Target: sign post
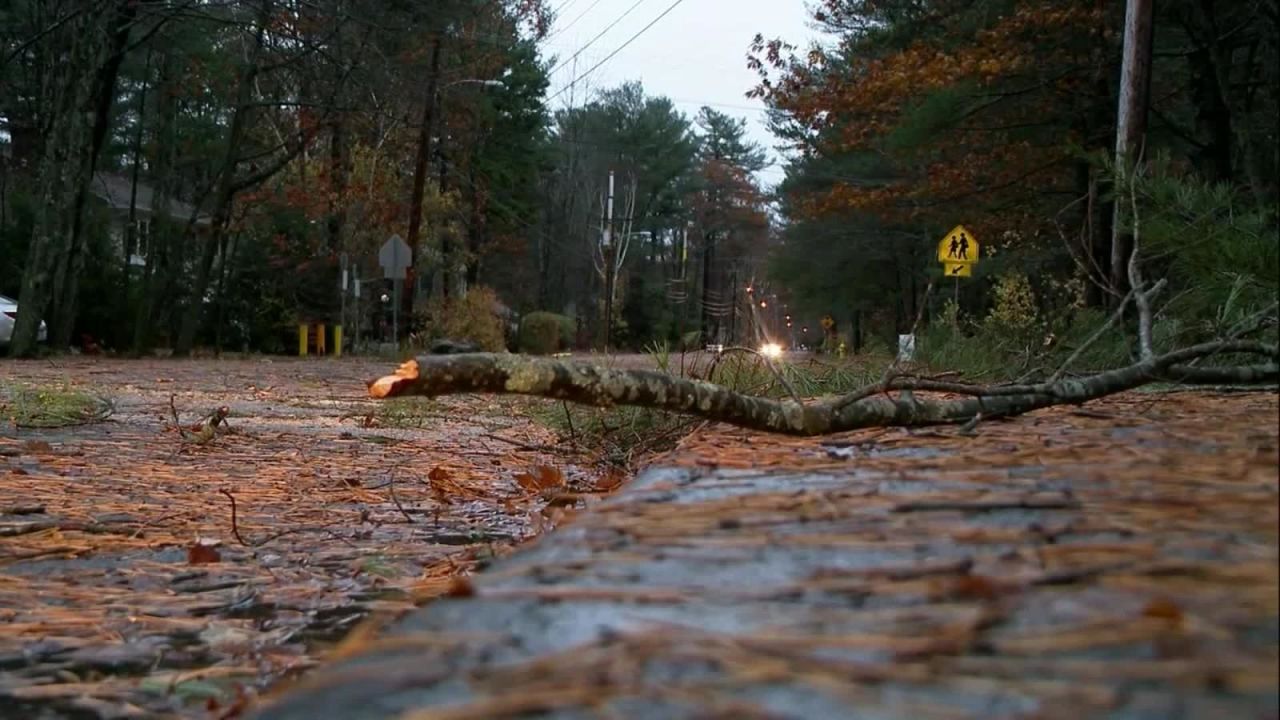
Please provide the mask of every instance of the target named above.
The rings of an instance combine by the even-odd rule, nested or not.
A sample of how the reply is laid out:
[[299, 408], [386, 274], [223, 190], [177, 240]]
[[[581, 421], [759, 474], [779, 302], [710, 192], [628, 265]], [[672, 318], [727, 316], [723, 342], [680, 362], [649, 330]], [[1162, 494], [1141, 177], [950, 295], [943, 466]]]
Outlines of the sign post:
[[381, 247], [379, 251], [379, 263], [384, 272], [384, 278], [392, 280], [393, 284], [392, 322], [393, 328], [393, 341], [398, 347], [399, 313], [399, 306], [401, 294], [401, 283], [405, 279], [412, 257], [410, 246], [397, 234], [393, 234]]

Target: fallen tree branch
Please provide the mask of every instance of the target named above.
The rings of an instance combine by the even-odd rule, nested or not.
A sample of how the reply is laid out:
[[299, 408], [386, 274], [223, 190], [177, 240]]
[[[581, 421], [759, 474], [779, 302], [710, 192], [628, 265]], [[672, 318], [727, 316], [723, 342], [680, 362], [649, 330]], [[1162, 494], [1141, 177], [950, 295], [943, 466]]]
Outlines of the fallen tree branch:
[[[1185, 372], [1186, 364], [1203, 357], [1227, 353], [1265, 356], [1269, 362], [1236, 368], [1203, 368], [1219, 377], [1246, 378], [1251, 382], [1269, 382], [1280, 378], [1280, 351], [1277, 346], [1255, 341], [1239, 340], [1205, 343], [1170, 352], [1120, 368], [1088, 376], [1035, 384], [984, 386], [897, 376], [850, 394], [858, 400], [848, 403], [847, 396], [827, 398], [807, 403], [745, 395], [711, 383], [676, 377], [655, 371], [614, 369], [540, 358], [485, 353], [421, 357], [402, 364], [394, 374], [369, 382], [369, 394], [375, 398], [415, 395], [430, 396], [466, 393], [524, 394], [602, 407], [625, 405], [668, 410], [758, 430], [797, 435], [815, 435], [870, 427], [935, 425], [969, 421], [980, 413], [984, 419], [1015, 415], [1058, 404], [1078, 404], [1157, 381], [1175, 379], [1174, 368]], [[918, 399], [907, 396], [893, 398], [883, 393], [889, 390], [917, 390], [960, 394], [968, 397]]]

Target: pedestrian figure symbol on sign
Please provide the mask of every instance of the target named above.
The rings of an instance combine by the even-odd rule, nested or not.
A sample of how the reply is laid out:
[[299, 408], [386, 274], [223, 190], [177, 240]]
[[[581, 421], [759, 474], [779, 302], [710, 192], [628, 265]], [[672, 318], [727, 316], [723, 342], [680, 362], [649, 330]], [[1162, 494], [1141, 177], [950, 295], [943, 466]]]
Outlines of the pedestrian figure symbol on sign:
[[937, 246], [937, 260], [943, 264], [944, 275], [958, 278], [972, 276], [973, 266], [980, 260], [980, 245], [978, 239], [963, 226], [958, 225], [942, 237]]

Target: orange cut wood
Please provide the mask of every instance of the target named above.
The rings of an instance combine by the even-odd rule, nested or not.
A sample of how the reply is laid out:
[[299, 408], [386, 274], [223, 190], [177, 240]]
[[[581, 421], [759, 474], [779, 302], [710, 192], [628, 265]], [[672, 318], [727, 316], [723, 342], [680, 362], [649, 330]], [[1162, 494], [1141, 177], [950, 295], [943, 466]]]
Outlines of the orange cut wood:
[[404, 385], [417, 380], [419, 376], [419, 368], [417, 362], [411, 359], [401, 364], [392, 375], [387, 375], [370, 382], [368, 386], [370, 396], [379, 399], [391, 397], [399, 393]]

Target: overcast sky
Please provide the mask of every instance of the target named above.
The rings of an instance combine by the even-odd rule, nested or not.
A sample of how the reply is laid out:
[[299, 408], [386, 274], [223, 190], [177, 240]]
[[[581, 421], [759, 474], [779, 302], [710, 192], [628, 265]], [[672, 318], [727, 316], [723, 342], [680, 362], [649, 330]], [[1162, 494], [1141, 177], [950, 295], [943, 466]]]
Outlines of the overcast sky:
[[[772, 138], [765, 126], [762, 102], [743, 96], [756, 82], [756, 74], [745, 66], [749, 44], [757, 32], [804, 46], [814, 35], [808, 27], [804, 0], [681, 0], [672, 10], [613, 57], [605, 59], [678, 0], [550, 0], [558, 16], [543, 50], [548, 57], [555, 55], [560, 66], [553, 71], [549, 95], [554, 95], [572, 82], [576, 74], [581, 76], [602, 60], [604, 64], [577, 82], [572, 91], [581, 104], [584, 94], [638, 79], [649, 95], [666, 95], [691, 118], [704, 103], [730, 115], [747, 119], [751, 138], [770, 149], [770, 159], [777, 160]], [[782, 173], [776, 165], [762, 172], [761, 179], [772, 184], [781, 179]], [[566, 91], [552, 99], [552, 108], [565, 107], [571, 92]]]

